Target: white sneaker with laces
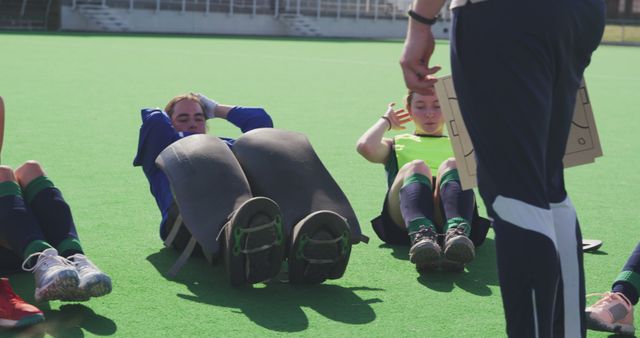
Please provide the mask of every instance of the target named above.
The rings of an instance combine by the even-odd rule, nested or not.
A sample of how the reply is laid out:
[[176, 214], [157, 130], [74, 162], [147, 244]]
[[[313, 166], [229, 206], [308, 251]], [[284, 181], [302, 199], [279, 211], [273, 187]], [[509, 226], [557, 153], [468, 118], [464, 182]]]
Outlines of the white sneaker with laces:
[[69, 257], [69, 259], [75, 267], [80, 279], [78, 287], [80, 295], [84, 295], [83, 299], [87, 299], [90, 297], [98, 297], [103, 296], [111, 292], [112, 288], [111, 278], [103, 272], [83, 254], [76, 254]]
[[[22, 266], [23, 270], [34, 273], [35, 283], [35, 299], [37, 302], [62, 299], [65, 299], [67, 294], [71, 292], [78, 287], [80, 280], [79, 276], [74, 266], [66, 259], [58, 255], [57, 249], [50, 248], [43, 251], [32, 254], [23, 262]], [[37, 257], [37, 262], [31, 267], [26, 267], [27, 263], [32, 259]]]

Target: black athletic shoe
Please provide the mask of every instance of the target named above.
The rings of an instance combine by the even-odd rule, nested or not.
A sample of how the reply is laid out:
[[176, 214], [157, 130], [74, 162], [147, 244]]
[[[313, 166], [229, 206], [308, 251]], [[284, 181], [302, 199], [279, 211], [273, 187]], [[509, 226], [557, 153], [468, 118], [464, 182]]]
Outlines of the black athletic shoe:
[[416, 269], [421, 270], [425, 270], [436, 269], [440, 263], [441, 253], [441, 249], [437, 239], [437, 235], [431, 226], [427, 228], [422, 228], [417, 231], [409, 233], [412, 245], [409, 252], [410, 261], [416, 265]]
[[454, 271], [462, 271], [465, 265], [472, 261], [475, 257], [475, 247], [473, 243], [466, 234], [464, 230], [467, 225], [466, 223], [462, 223], [457, 226], [450, 228], [445, 235], [443, 269]]
[[292, 241], [290, 248], [288, 263], [289, 271], [289, 282], [296, 284], [304, 283], [309, 284], [323, 283], [326, 279], [337, 279], [343, 276], [349, 260], [351, 248], [351, 234], [349, 226], [344, 217], [334, 212], [325, 210], [315, 212], [309, 215], [296, 224], [293, 230]]
[[225, 260], [231, 285], [237, 286], [248, 283], [253, 284], [268, 280], [278, 275], [283, 260], [285, 243], [284, 238], [281, 212], [277, 204], [271, 199], [264, 197], [254, 197], [242, 204], [230, 217], [225, 227]]

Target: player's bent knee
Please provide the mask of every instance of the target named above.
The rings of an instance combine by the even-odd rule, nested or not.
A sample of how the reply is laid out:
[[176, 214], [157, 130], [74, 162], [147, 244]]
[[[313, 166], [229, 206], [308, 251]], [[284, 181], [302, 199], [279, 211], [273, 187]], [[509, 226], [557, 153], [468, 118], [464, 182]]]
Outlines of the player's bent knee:
[[46, 175], [45, 174], [44, 170], [39, 162], [34, 160], [29, 160], [23, 164], [15, 170], [15, 174], [17, 178], [21, 184], [28, 184], [32, 180], [40, 176]]
[[34, 160], [28, 160], [16, 169], [16, 172], [26, 172], [43, 171], [41, 164], [38, 161]]
[[441, 163], [438, 170], [439, 175], [440, 175], [448, 171], [453, 169], [457, 169], [457, 165], [455, 159], [456, 158], [451, 157]]
[[413, 160], [413, 161], [406, 163], [401, 169], [401, 171], [406, 172], [404, 173], [411, 175], [409, 174], [417, 173], [422, 174], [426, 176], [431, 176], [431, 171], [427, 164], [422, 160]]
[[15, 181], [16, 181], [16, 179], [12, 168], [8, 166], [4, 165], [0, 165], [0, 182]]

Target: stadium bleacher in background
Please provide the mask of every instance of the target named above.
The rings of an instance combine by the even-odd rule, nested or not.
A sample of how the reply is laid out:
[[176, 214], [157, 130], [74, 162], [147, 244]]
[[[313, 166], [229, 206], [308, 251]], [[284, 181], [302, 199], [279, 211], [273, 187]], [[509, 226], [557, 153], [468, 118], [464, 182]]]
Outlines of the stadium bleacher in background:
[[607, 8], [607, 26], [603, 40], [610, 43], [614, 43], [640, 45], [640, 0], [606, 0]]
[[59, 16], [60, 5], [58, 0], [0, 0], [0, 29], [5, 30], [38, 30], [57, 29], [60, 22], [56, 21]]
[[[290, 36], [362, 37], [377, 38], [398, 38], [403, 36], [406, 30], [406, 11], [411, 0], [63, 0], [61, 8], [61, 28], [65, 30], [116, 31], [170, 33], [266, 35]], [[448, 37], [449, 15], [446, 11], [437, 26], [434, 33], [440, 37]]]
[[[412, 0], [0, 0], [0, 29], [11, 30], [59, 30], [82, 31], [133, 32], [207, 34], [232, 34], [255, 35], [349, 37], [378, 38], [402, 38], [406, 30], [406, 12]], [[608, 20], [612, 28], [605, 33], [605, 38], [623, 41], [640, 31], [640, 0], [606, 0]], [[450, 11], [443, 10], [440, 21], [434, 26], [434, 34], [439, 38], [448, 38], [450, 21]]]

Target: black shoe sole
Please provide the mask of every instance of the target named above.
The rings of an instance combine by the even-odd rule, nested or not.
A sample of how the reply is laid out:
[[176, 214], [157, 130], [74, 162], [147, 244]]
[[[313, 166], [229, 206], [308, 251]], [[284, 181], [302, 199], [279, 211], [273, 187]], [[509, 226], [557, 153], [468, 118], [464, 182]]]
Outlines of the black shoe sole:
[[321, 283], [328, 279], [337, 279], [343, 276], [349, 260], [351, 248], [351, 233], [346, 220], [335, 212], [323, 210], [312, 213], [296, 224], [293, 230], [292, 241], [290, 248], [288, 264], [289, 270], [289, 281], [294, 284], [314, 284]]
[[254, 197], [241, 205], [232, 215], [225, 228], [225, 260], [230, 283], [235, 286], [258, 283], [271, 279], [279, 273], [284, 256], [284, 237], [282, 225], [282, 216], [278, 205], [271, 199], [264, 197]]
[[429, 270], [434, 270], [438, 268], [440, 264], [441, 252], [437, 243], [423, 242], [425, 243], [419, 243], [411, 247], [409, 255], [410, 255], [410, 262], [416, 264], [416, 269], [420, 271]]
[[473, 243], [468, 237], [460, 236], [451, 240], [451, 243], [445, 247], [444, 255], [446, 260], [452, 261], [460, 264], [465, 265], [471, 262], [475, 257], [475, 251]]

